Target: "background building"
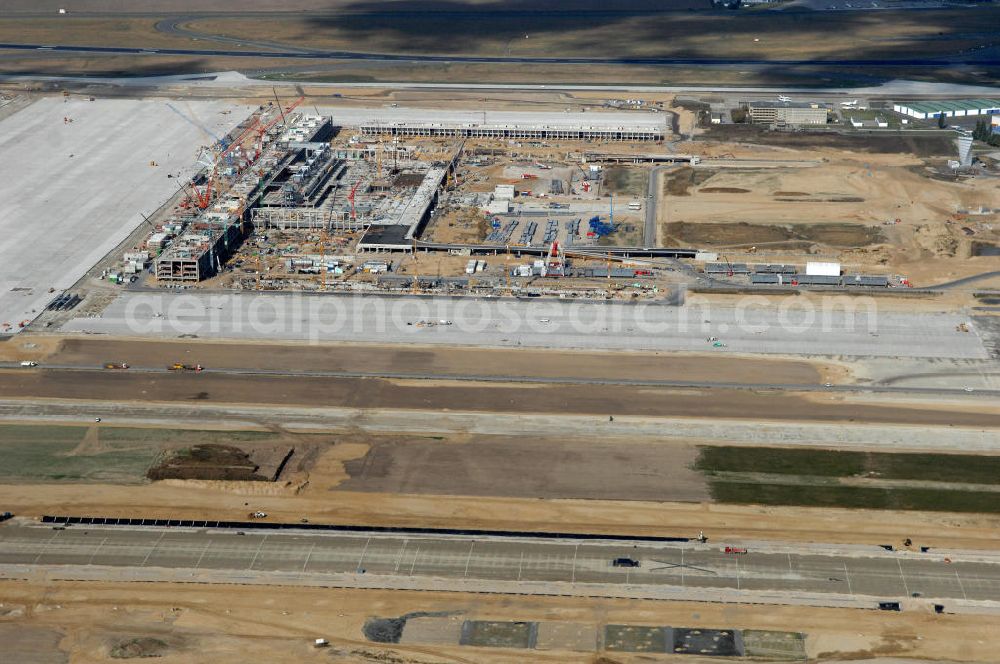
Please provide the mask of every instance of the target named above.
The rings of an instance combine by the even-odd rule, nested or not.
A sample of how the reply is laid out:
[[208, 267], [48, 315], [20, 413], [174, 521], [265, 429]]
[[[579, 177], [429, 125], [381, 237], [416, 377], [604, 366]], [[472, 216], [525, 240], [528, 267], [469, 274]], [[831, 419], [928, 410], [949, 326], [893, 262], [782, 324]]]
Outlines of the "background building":
[[918, 119], [926, 119], [935, 118], [942, 115], [946, 118], [957, 118], [1000, 113], [1000, 100], [994, 99], [973, 99], [969, 100], [949, 100], [893, 103], [893, 111]]

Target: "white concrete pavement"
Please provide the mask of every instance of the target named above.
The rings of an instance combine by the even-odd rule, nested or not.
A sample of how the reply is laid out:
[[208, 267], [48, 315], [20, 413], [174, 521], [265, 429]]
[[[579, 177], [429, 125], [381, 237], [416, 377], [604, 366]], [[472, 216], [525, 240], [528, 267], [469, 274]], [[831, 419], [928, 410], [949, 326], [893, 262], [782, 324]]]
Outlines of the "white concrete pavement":
[[177, 180], [166, 176], [191, 177], [200, 166], [196, 163], [198, 147], [214, 141], [208, 132], [221, 137], [249, 113], [249, 107], [236, 107], [226, 102], [171, 102], [180, 113], [173, 111], [164, 100], [115, 99], [90, 102], [83, 98], [43, 98], [0, 122], [0, 195], [5, 209], [0, 214], [0, 323], [10, 323], [9, 331], [17, 332], [20, 322], [35, 318], [59, 292], [70, 287], [143, 221], [141, 213], [150, 214], [177, 193]]

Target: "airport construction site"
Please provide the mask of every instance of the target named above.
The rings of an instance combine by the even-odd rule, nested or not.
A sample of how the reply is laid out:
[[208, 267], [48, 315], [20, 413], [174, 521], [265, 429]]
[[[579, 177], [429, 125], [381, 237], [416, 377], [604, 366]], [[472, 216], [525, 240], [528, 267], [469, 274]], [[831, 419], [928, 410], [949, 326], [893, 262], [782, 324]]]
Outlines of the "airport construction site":
[[[662, 141], [665, 129], [651, 124], [578, 126], [556, 115], [545, 124], [473, 122], [363, 122], [357, 127], [338, 126], [336, 117], [297, 112], [301, 99], [286, 106], [264, 106], [206, 152], [203, 170], [187, 183], [161, 218], [150, 218], [150, 233], [101, 275], [112, 282], [171, 287], [200, 285], [248, 290], [346, 291], [350, 290], [511, 292], [522, 289], [528, 277], [652, 277], [651, 266], [631, 260], [631, 256], [694, 256], [694, 251], [617, 246], [623, 238], [642, 241], [644, 191], [620, 200], [616, 219], [614, 194], [605, 195], [600, 154], [581, 150], [585, 142]], [[461, 242], [454, 237], [455, 215], [463, 227], [471, 216], [480, 236]], [[570, 166], [527, 161], [534, 152], [555, 155]], [[415, 252], [434, 264], [434, 274], [420, 274]], [[568, 255], [578, 259], [579, 266], [571, 270]]]
[[[141, 655], [238, 661], [251, 648], [274, 661], [581, 661], [626, 663], [717, 656], [779, 661], [887, 655], [942, 659], [967, 629], [979, 630], [961, 658], [993, 662], [997, 637], [988, 629], [1000, 611], [1000, 559], [996, 558], [1000, 353], [996, 265], [998, 177], [990, 168], [943, 179], [954, 146], [922, 151], [856, 152], [822, 136], [817, 145], [785, 145], [718, 136], [668, 97], [614, 104], [547, 92], [558, 111], [477, 110], [484, 101], [397, 104], [395, 97], [317, 98], [268, 84], [261, 94], [192, 100], [177, 95], [106, 99], [76, 92], [13, 97], [20, 109], [0, 118], [0, 148], [24, 165], [0, 189], [23, 190], [44, 171], [62, 184], [0, 220], [19, 250], [2, 272], [0, 366], [0, 511], [14, 513], [0, 524], [0, 636], [14, 653], [82, 651], [96, 658]], [[270, 636], [247, 634], [253, 620]]]
[[[118, 244], [84, 272], [40, 275], [53, 296], [45, 299], [33, 285], [17, 285], [18, 275], [40, 269], [32, 258], [8, 279], [31, 305], [2, 312], [4, 331], [19, 331], [42, 313], [36, 326], [53, 327], [82, 312], [84, 317], [98, 313], [115, 285], [127, 289], [464, 295], [657, 300], [686, 288], [709, 292], [792, 293], [808, 290], [873, 293], [935, 284], [924, 272], [928, 256], [954, 267], [964, 255], [989, 260], [1000, 205], [989, 173], [955, 184], [918, 175], [896, 155], [866, 155], [863, 160], [827, 149], [797, 151], [684, 139], [671, 128], [686, 111], [657, 102], [627, 110], [614, 107], [599, 112], [444, 111], [396, 107], [332, 109], [276, 98], [255, 108], [224, 110], [226, 128], [209, 127], [190, 103], [146, 101], [194, 139], [196, 157], [158, 184], [159, 199], [145, 202], [129, 218], [143, 221], [128, 233], [100, 237], [100, 247]], [[906, 219], [892, 195], [877, 203], [873, 184], [853, 174], [858, 167], [880, 180], [899, 177], [920, 181], [933, 201], [950, 188], [952, 213], [939, 203], [925, 214]], [[66, 138], [86, 146], [90, 116], [110, 102], [67, 94], [41, 101]], [[799, 192], [808, 180], [841, 182], [840, 192]], [[95, 259], [104, 252], [75, 243], [73, 251]], [[165, 169], [153, 154], [147, 175]], [[95, 186], [66, 171], [81, 188]], [[945, 272], [963, 278], [968, 270]]]
[[[350, 135], [330, 117], [294, 113], [295, 104], [274, 111], [266, 122], [257, 114], [238, 128], [238, 135], [217, 145], [215, 163], [187, 184], [188, 193], [144, 241], [105, 275], [114, 283], [141, 279], [143, 286], [207, 285], [241, 290], [466, 293], [478, 295], [547, 294], [578, 297], [653, 296], [674, 282], [678, 257], [699, 262], [710, 279], [754, 273], [749, 285], [880, 287], [908, 286], [905, 277], [881, 275], [815, 275], [804, 265], [747, 265], [711, 262], [718, 254], [658, 245], [655, 209], [657, 196], [645, 169], [620, 167], [620, 161], [701, 164], [697, 156], [677, 155], [655, 158], [632, 142], [633, 152], [605, 152], [567, 141], [662, 141], [663, 133], [644, 127], [617, 127], [613, 135], [593, 127], [557, 130], [546, 126], [507, 125], [503, 134], [491, 124], [368, 123]], [[498, 135], [507, 146], [496, 148]]]

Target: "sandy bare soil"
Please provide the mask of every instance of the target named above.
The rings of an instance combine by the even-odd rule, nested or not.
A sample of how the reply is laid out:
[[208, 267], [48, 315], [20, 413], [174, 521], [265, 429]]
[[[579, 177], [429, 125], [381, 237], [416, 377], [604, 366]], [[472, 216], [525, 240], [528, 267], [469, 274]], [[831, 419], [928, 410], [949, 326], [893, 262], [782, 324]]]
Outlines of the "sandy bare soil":
[[[694, 172], [689, 185], [667, 184], [665, 201], [659, 211], [663, 237], [723, 250], [731, 260], [802, 262], [806, 250], [842, 261], [846, 269], [902, 273], [918, 284], [938, 283], [957, 276], [998, 269], [1000, 258], [973, 256], [973, 241], [996, 242], [997, 215], [974, 216], [959, 211], [1000, 207], [1000, 187], [996, 178], [982, 177], [950, 182], [930, 175], [925, 164], [943, 165], [943, 159], [923, 159], [913, 155], [858, 153], [828, 148], [805, 149], [727, 144], [705, 145], [710, 154], [745, 157], [751, 152], [758, 159], [813, 159], [818, 165], [811, 168], [709, 169]], [[797, 229], [792, 238], [786, 237], [786, 227]], [[868, 229], [869, 238], [854, 229]]]
[[[154, 639], [166, 645], [159, 663], [208, 662], [243, 664], [251, 651], [256, 661], [299, 663], [339, 661], [354, 664], [391, 661], [400, 664], [462, 663], [519, 664], [530, 651], [531, 661], [627, 664], [650, 661], [649, 656], [616, 653], [592, 654], [564, 651], [490, 649], [446, 644], [377, 644], [366, 641], [361, 628], [371, 616], [394, 617], [417, 611], [441, 612], [461, 620], [539, 620], [573, 624], [675, 625], [689, 627], [788, 630], [805, 632], [807, 654], [813, 661], [820, 657], [852, 659], [899, 656], [947, 661], [994, 662], [998, 639], [994, 616], [949, 616], [916, 611], [893, 614], [842, 609], [730, 606], [685, 602], [662, 602], [544, 597], [525, 598], [467, 594], [336, 589], [172, 586], [151, 584], [50, 582], [41, 579], [7, 583], [1, 588], [0, 633], [38, 636], [35, 652], [50, 658], [44, 661], [105, 662], [113, 645], [135, 639]], [[311, 644], [318, 636], [330, 641], [330, 649], [316, 651]]]

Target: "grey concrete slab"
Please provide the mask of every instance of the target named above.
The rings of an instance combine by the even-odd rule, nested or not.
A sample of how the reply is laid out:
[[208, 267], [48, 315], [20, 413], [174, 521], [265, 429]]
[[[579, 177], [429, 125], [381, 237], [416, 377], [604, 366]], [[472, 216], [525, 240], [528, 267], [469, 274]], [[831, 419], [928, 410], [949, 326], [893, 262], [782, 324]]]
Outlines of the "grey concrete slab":
[[523, 557], [519, 557], [518, 564], [518, 581], [568, 581], [573, 578], [574, 558], [574, 547], [562, 547], [558, 545], [545, 543], [538, 546], [522, 547]]
[[198, 568], [203, 556], [214, 543], [214, 538], [208, 538], [200, 547], [192, 544], [189, 539], [181, 534], [168, 534], [162, 540], [146, 561], [146, 566], [172, 568]]
[[367, 539], [332, 537], [330, 538], [317, 538], [316, 545], [308, 559], [304, 564], [304, 571], [317, 572], [355, 572], [362, 559]]
[[862, 594], [876, 596], [901, 597], [909, 595], [904, 578], [900, 571], [900, 563], [898, 559], [890, 560], [867, 559], [846, 561], [852, 588], [855, 594]]
[[[0, 154], [7, 165], [0, 180], [0, 197], [5, 203], [0, 225], [0, 322], [10, 322], [16, 332], [20, 321], [33, 319], [55, 297], [48, 290], [62, 291], [73, 285], [86, 271], [144, 221], [140, 213], [151, 214], [177, 192], [177, 181], [166, 174], [189, 178], [200, 166], [195, 165], [197, 148], [214, 140], [205, 132], [222, 136], [249, 113], [251, 109], [214, 101], [170, 102], [180, 112], [175, 112], [165, 100], [114, 99], [91, 102], [80, 98], [67, 99], [44, 98], [0, 122]], [[222, 115], [220, 111], [233, 109], [232, 114]]]
[[282, 541], [279, 537], [265, 542], [256, 550], [250, 566], [251, 570], [290, 571], [301, 571], [309, 558], [312, 547], [304, 546], [302, 542], [288, 541]]
[[264, 537], [242, 537], [238, 540], [234, 538], [215, 538], [210, 547], [201, 554], [199, 569], [248, 569], [254, 558], [254, 554], [264, 541]]
[[1000, 578], [991, 569], [989, 565], [965, 563], [950, 566], [954, 571], [960, 586], [960, 596], [973, 600], [991, 600], [996, 601], [1000, 596]]
[[410, 542], [403, 538], [374, 538], [367, 542], [367, 547], [358, 558], [358, 567], [365, 570], [366, 574], [397, 574], [402, 565], [405, 554]]
[[485, 540], [476, 540], [474, 551], [474, 557], [470, 560], [467, 574], [475, 578], [483, 578], [503, 580], [517, 580], [521, 561], [521, 555], [524, 551], [524, 545], [519, 543], [500, 542]]
[[962, 597], [964, 592], [962, 582], [958, 575], [960, 570], [964, 571], [965, 565], [957, 565], [945, 566], [931, 561], [903, 560], [900, 564], [906, 581], [907, 589], [911, 595], [919, 592], [919, 596], [936, 597]]
[[461, 578], [473, 552], [475, 541], [460, 539], [456, 540], [432, 541], [424, 539], [419, 543], [419, 553], [416, 559], [416, 565], [411, 567], [413, 573], [417, 575], [455, 577]]

